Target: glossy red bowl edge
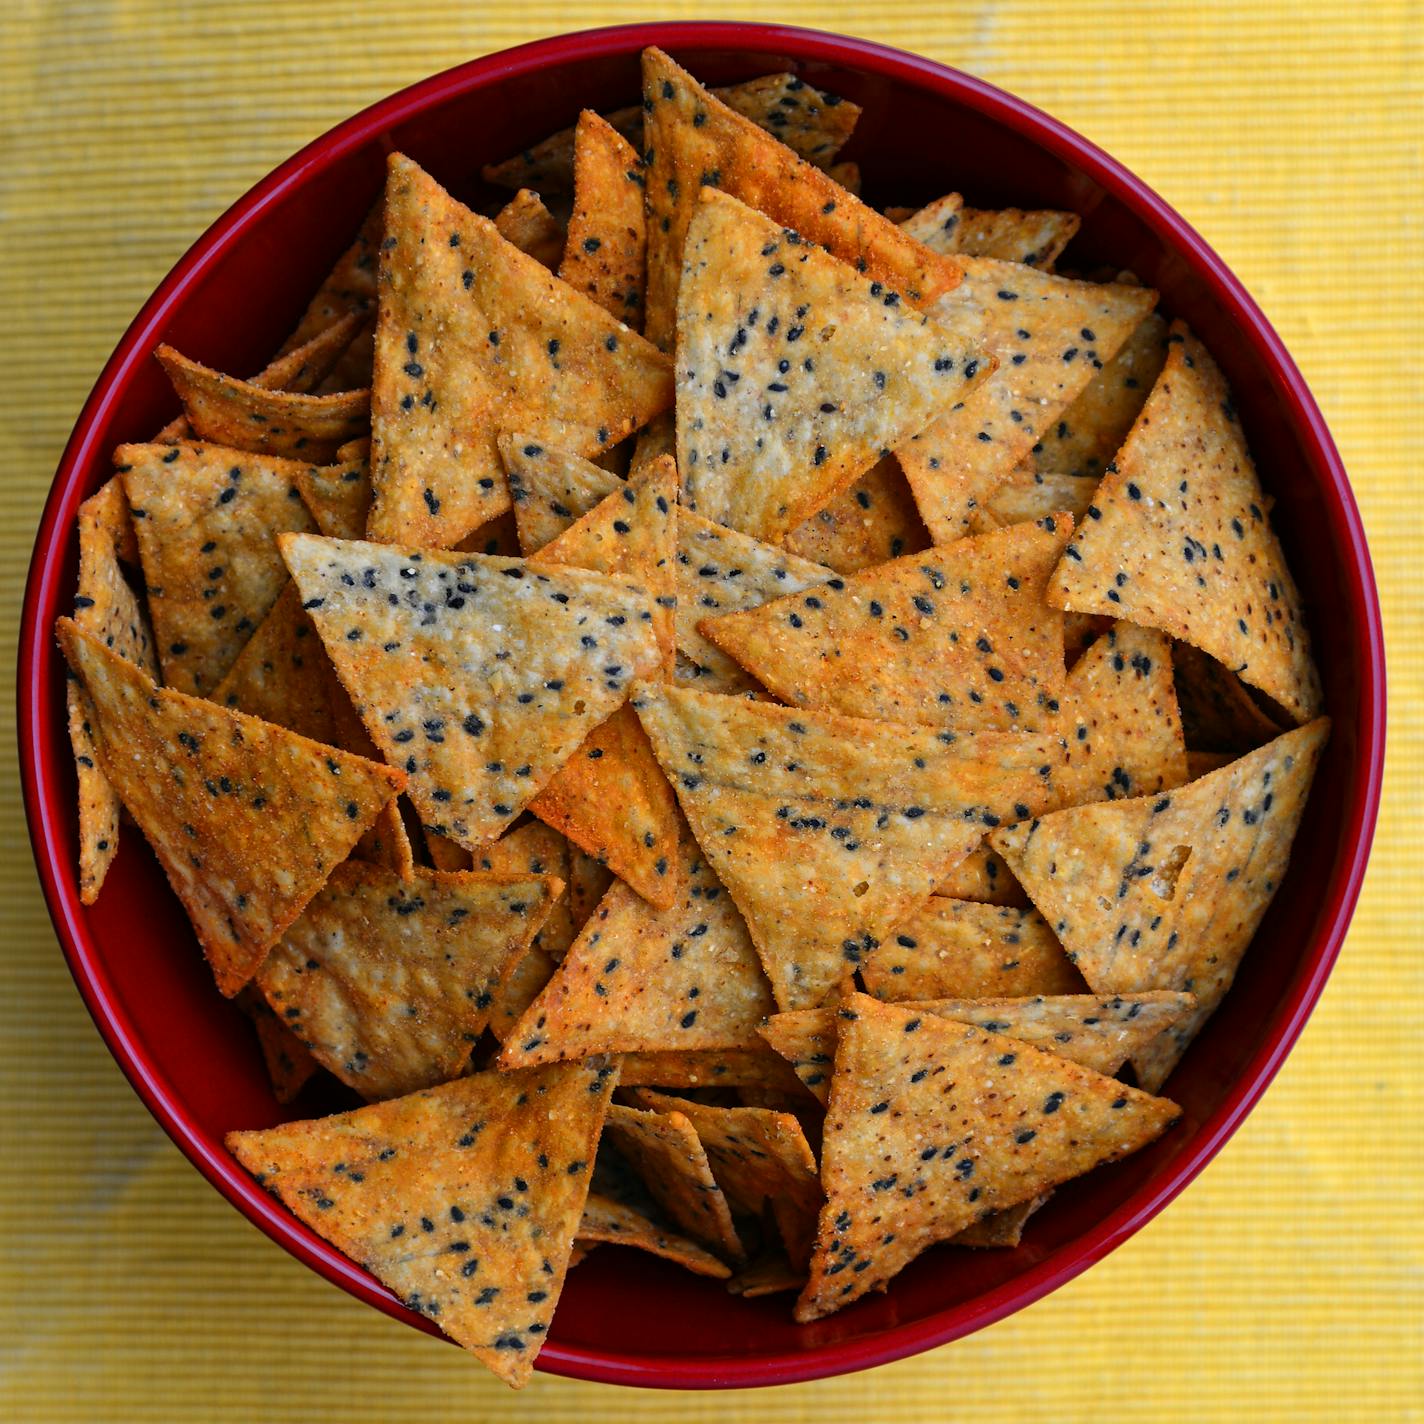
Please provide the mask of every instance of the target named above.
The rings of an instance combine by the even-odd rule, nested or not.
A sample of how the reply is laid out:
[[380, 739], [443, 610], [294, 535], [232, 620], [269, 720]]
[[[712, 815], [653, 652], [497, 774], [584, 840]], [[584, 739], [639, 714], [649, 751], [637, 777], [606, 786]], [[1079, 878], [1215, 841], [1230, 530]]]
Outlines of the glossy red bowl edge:
[[1359, 893], [1378, 809], [1384, 755], [1385, 677], [1380, 610], [1361, 521], [1339, 454], [1301, 374], [1257, 305], [1200, 236], [1159, 197], [1102, 151], [1032, 106], [986, 83], [923, 58], [863, 40], [778, 25], [696, 22], [618, 26], [534, 42], [453, 68], [381, 101], [312, 142], [239, 199], [185, 254], [133, 320], [90, 394], [64, 452], [39, 527], [22, 610], [17, 687], [23, 797], [42, 887], [66, 958], [89, 1011], [119, 1065], [153, 1115], [204, 1176], [260, 1229], [309, 1266], [368, 1304], [436, 1335], [435, 1326], [404, 1308], [373, 1278], [314, 1236], [255, 1185], [226, 1152], [207, 1143], [177, 1094], [161, 1079], [113, 989], [83, 920], [66, 814], [59, 811], [74, 794], [53, 619], [67, 609], [75, 571], [71, 532], [86, 470], [108, 455], [100, 446], [107, 419], [123, 401], [174, 314], [218, 255], [285, 194], [388, 129], [457, 93], [500, 77], [532, 75], [549, 63], [628, 54], [652, 42], [678, 53], [740, 50], [853, 68], [966, 103], [1085, 175], [1136, 214], [1209, 288], [1274, 382], [1292, 424], [1311, 448], [1322, 479], [1331, 536], [1349, 573], [1347, 618], [1360, 648], [1354, 779], [1338, 841], [1349, 848], [1325, 892], [1320, 931], [1287, 1000], [1276, 1008], [1274, 1027], [1185, 1151], [1096, 1225], [994, 1291], [868, 1337], [778, 1354], [684, 1357], [586, 1349], [550, 1338], [537, 1363], [551, 1373], [613, 1383], [690, 1388], [756, 1386], [791, 1382], [869, 1368], [959, 1338], [1039, 1299], [1112, 1251], [1169, 1203], [1222, 1147], [1269, 1085], [1313, 1009], [1339, 951]]

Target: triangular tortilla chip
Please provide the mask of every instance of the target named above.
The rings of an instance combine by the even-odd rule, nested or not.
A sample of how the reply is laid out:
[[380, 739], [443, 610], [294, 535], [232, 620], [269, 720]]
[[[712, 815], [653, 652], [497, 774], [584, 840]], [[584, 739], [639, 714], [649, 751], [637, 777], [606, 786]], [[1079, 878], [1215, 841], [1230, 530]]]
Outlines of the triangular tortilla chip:
[[211, 696], [214, 702], [279, 725], [310, 739], [330, 745], [341, 745], [334, 708], [346, 698], [309, 616], [301, 607], [301, 594], [290, 580]]
[[1154, 312], [1145, 317], [1119, 350], [1052, 426], [1043, 431], [1032, 453], [1033, 467], [1039, 471], [1100, 478], [1128, 435], [1164, 365], [1168, 352], [1166, 319]]
[[1177, 711], [1169, 640], [1161, 632], [1118, 622], [1082, 655], [1068, 676], [1064, 702], [1063, 732], [1068, 745], [1067, 764], [1060, 779], [1062, 807], [1097, 800], [1144, 796], [1182, 786], [1188, 779], [1181, 723]]
[[500, 1056], [500, 1067], [515, 1067], [602, 1052], [722, 1049], [757, 1046], [756, 1026], [775, 1006], [742, 917], [689, 833], [680, 844], [682, 896], [674, 906], [659, 912], [624, 884], [615, 883], [572, 945], [557, 974], [527, 1012]]
[[352, 852], [351, 858], [387, 868], [403, 881], [413, 880], [415, 871], [414, 854], [398, 802], [392, 801], [384, 807]]
[[[529, 804], [530, 811], [604, 863], [654, 905], [665, 909], [675, 904], [680, 893], [677, 856], [678, 822], [675, 799], [633, 712], [624, 705], [598, 726]], [[665, 675], [671, 671], [674, 635], [676, 523], [676, 473], [670, 459], [662, 460], [619, 489], [544, 548], [529, 567], [580, 567], [637, 582], [653, 601], [653, 627]]]
[[704, 1088], [729, 1089], [751, 1088], [790, 1093], [797, 1090], [797, 1080], [780, 1057], [769, 1050], [760, 1048], [699, 1051], [650, 1051], [624, 1054], [620, 1084], [629, 1087], [641, 1086], [680, 1090]]
[[494, 1000], [490, 1008], [488, 1026], [494, 1037], [502, 1043], [507, 1040], [527, 1009], [552, 977], [557, 967], [556, 960], [543, 950], [531, 947], [513, 966], [502, 985], [495, 991]]
[[312, 299], [298, 324], [281, 349], [280, 356], [302, 346], [349, 314], [366, 315], [375, 309], [377, 294], [378, 249], [381, 238], [383, 206], [377, 201], [368, 212], [352, 244], [341, 256]]
[[565, 229], [543, 203], [538, 192], [522, 189], [494, 216], [493, 223], [502, 238], [533, 258], [551, 272], [557, 269], [565, 244]]
[[616, 475], [583, 458], [520, 432], [500, 435], [498, 444], [506, 475], [522, 553], [534, 555], [625, 483]]
[[729, 657], [697, 631], [700, 619], [760, 606], [770, 600], [824, 584], [841, 587], [834, 571], [681, 509], [678, 522], [676, 634], [678, 651], [692, 664], [700, 691], [733, 693], [755, 689], [759, 685]]
[[723, 1258], [733, 1261], [744, 1260], [744, 1249], [732, 1221], [729, 1205], [713, 1173], [697, 1131], [677, 1105], [664, 1111], [612, 1105], [606, 1126], [608, 1141], [637, 1174], [673, 1224]]
[[436, 546], [449, 545], [510, 506], [496, 444], [499, 429], [518, 429], [585, 456], [609, 448], [672, 403], [672, 379], [665, 356], [499, 236], [493, 224], [457, 203], [412, 161], [396, 153], [390, 160], [372, 415], [374, 503], [369, 530], [372, 538]]
[[1212, 655], [1246, 682], [1266, 693], [1302, 722], [1318, 714], [1322, 695], [1300, 598], [1266, 514], [1266, 505], [1225, 380], [1205, 348], [1178, 321], [1172, 327], [1171, 350], [1157, 383], [1050, 585], [1049, 596], [1056, 606], [1117, 617], [1164, 630]]
[[366, 432], [370, 413], [370, 391], [362, 390], [319, 395], [272, 390], [223, 374], [189, 359], [165, 344], [155, 353], [182, 401], [189, 424], [198, 439], [256, 454], [321, 462], [330, 461], [339, 445]]
[[231, 997], [251, 976], [270, 947], [290, 925], [382, 808], [402, 787], [401, 773], [306, 740], [278, 727], [153, 684], [142, 671], [63, 618], [56, 627], [63, 652], [93, 701], [100, 764], [124, 805], [149, 840], [193, 923], [222, 992]]
[[374, 339], [377, 317], [372, 313], [363, 317], [355, 336], [327, 375], [315, 389], [316, 394], [323, 395], [371, 388], [374, 370]]
[[1008, 261], [1051, 272], [1060, 253], [1081, 225], [1079, 215], [1066, 211], [1009, 209], [981, 210], [964, 207], [959, 194], [949, 194], [900, 220], [900, 226], [918, 240], [937, 251], [948, 254], [959, 253]]
[[799, 1290], [804, 1286], [807, 1276], [805, 1269], [796, 1270], [782, 1251], [777, 1250], [760, 1256], [726, 1283], [729, 1293], [748, 1299]]
[[242, 1165], [311, 1228], [379, 1278], [411, 1308], [426, 1315], [510, 1385], [526, 1384], [556, 1304], [589, 1187], [592, 1162], [617, 1071], [598, 1059], [515, 1074], [481, 1073], [396, 1100], [328, 1118], [227, 1135], [226, 1143]]
[[721, 1279], [729, 1278], [731, 1271], [727, 1265], [689, 1239], [658, 1225], [656, 1221], [634, 1207], [598, 1192], [591, 1192], [585, 1204], [578, 1231], [578, 1242], [585, 1245], [596, 1243], [629, 1246], [673, 1262], [698, 1275]]
[[1201, 1007], [1135, 1059], [1140, 1083], [1158, 1087], [1229, 988], [1242, 957], [1287, 868], [1291, 846], [1329, 729], [1328, 719], [1320, 719], [1205, 777], [1171, 793], [1072, 808], [994, 833], [992, 839], [1090, 985], [1099, 993], [1126, 993], [1154, 987], [1194, 993]]
[[295, 393], [319, 392], [361, 330], [366, 319], [360, 314], [352, 312], [337, 319], [328, 327], [315, 333], [306, 341], [279, 354], [249, 384], [262, 389]]
[[859, 967], [890, 930], [920, 907], [939, 878], [980, 841], [984, 828], [1048, 803], [1061, 750], [1056, 737], [990, 733], [955, 735], [641, 683], [634, 704], [701, 846], [745, 918], [781, 1009], [816, 1006]]
[[603, 119], [588, 109], [581, 113], [576, 130], [574, 206], [558, 271], [561, 280], [581, 291], [635, 331], [641, 329], [646, 267], [646, 229], [644, 213], [644, 175], [641, 160], [635, 149]]
[[969, 523], [970, 533], [981, 533], [1062, 513], [1070, 514], [1076, 523], [1086, 515], [1097, 488], [1097, 478], [1058, 474], [1022, 467], [1006, 478], [986, 501], [973, 511]]
[[579, 931], [601, 902], [614, 878], [610, 870], [570, 842], [569, 855], [568, 893], [571, 917], [575, 933]]
[[312, 1076], [319, 1071], [319, 1066], [306, 1047], [280, 1020], [254, 985], [249, 982], [236, 997], [236, 1001], [252, 1022], [276, 1101], [284, 1105], [292, 1102]]
[[884, 1285], [926, 1248], [950, 1238], [990, 1211], [1013, 1207], [1104, 1162], [1123, 1157], [1156, 1139], [1179, 1115], [1178, 1107], [1054, 1055], [992, 1033], [855, 995], [848, 998], [840, 1023], [823, 1149], [823, 1178], [826, 1194], [808, 1285], [797, 1303], [797, 1321], [815, 1320]]
[[323, 1065], [368, 1100], [381, 1100], [435, 1085], [457, 1075], [486, 1024], [494, 996], [515, 961], [527, 951], [562, 884], [547, 879], [468, 873], [417, 872], [412, 884], [382, 867], [349, 860], [335, 869], [330, 879], [269, 954], [256, 979], [271, 1007]]
[[1156, 303], [1156, 292], [1139, 286], [1093, 284], [1056, 277], [1013, 263], [965, 256], [955, 259], [966, 269], [963, 283], [926, 310], [933, 320], [954, 330], [975, 329], [984, 359], [995, 358], [999, 364], [954, 408], [896, 451], [934, 542], [947, 543], [964, 535], [973, 512], [1028, 455], [1059, 416], [1112, 357]]
[[[146, 610], [128, 582], [118, 560], [134, 538], [127, 502], [119, 479], [114, 477], [80, 505], [78, 520], [79, 568], [74, 610], [76, 624], [154, 677], [157, 673], [153, 635]], [[96, 901], [118, 846], [120, 802], [99, 763], [92, 732], [93, 713], [87, 695], [73, 678], [66, 688], [68, 728], [76, 765], [78, 785], [80, 895], [85, 905]]]
[[950, 1245], [982, 1249], [1012, 1249], [1020, 1244], [1027, 1220], [1053, 1196], [1050, 1190], [1031, 1200], [987, 1215], [950, 1238]]
[[1186, 755], [1189, 774], [1189, 780], [1196, 780], [1229, 764], [1237, 758], [1231, 753], [1188, 751]]
[[1282, 728], [1262, 709], [1235, 673], [1210, 656], [1186, 642], [1173, 642], [1171, 655], [1184, 738], [1192, 749], [1238, 754], [1250, 751], [1281, 734]]
[[630, 465], [630, 473], [634, 473], [663, 454], [676, 456], [676, 443], [675, 411], [668, 410], [656, 417], [636, 435]]
[[[1129, 1057], [1195, 1008], [1191, 994], [1149, 991], [1135, 995], [1104, 998], [1091, 995], [1039, 996], [1025, 998], [939, 999], [904, 1001], [899, 1006], [924, 1015], [947, 1019], [1018, 1039], [1108, 1076], [1116, 1073]], [[801, 1080], [824, 1105], [828, 1098], [839, 1016], [838, 1009], [824, 1008], [773, 1015], [760, 1030], [764, 1040], [791, 1063]]]
[[521, 553], [516, 523], [512, 513], [508, 511], [477, 528], [455, 545], [456, 551], [480, 553], [489, 556], [518, 557]]
[[645, 329], [649, 339], [662, 346], [671, 345], [687, 233], [702, 185], [719, 187], [811, 241], [823, 245], [836, 257], [895, 290], [914, 306], [929, 302], [958, 281], [957, 266], [928, 250], [746, 118], [736, 114], [660, 50], [649, 47], [642, 55], [648, 226], [648, 287]]
[[885, 456], [852, 486], [787, 536], [786, 547], [799, 556], [825, 565], [844, 575], [905, 555], [919, 552], [931, 546], [929, 536], [899, 464], [892, 456]]
[[348, 539], [364, 538], [372, 497], [368, 459], [342, 460], [338, 451], [338, 462], [332, 465], [302, 467], [294, 476], [297, 487], [320, 532], [329, 537]]
[[410, 776], [409, 794], [425, 824], [471, 849], [497, 836], [520, 813], [591, 731], [626, 699], [632, 680], [661, 666], [649, 601], [640, 588], [580, 570], [528, 566], [519, 561], [295, 535], [284, 537], [281, 548], [339, 676], [380, 753]]
[[482, 848], [474, 857], [473, 868], [502, 875], [537, 875], [559, 880], [565, 887], [564, 893], [557, 897], [533, 940], [533, 946], [558, 960], [564, 956], [576, 935], [570, 904], [569, 888], [570, 845], [560, 833], [538, 821], [530, 821]]
[[862, 197], [862, 172], [859, 164], [854, 161], [848, 161], [830, 165], [826, 170], [828, 178], [856, 198]]
[[1086, 984], [1037, 910], [961, 901], [936, 894], [912, 917], [902, 922], [861, 970], [868, 993], [889, 1001], [953, 998], [1003, 998], [1030, 995], [1074, 995], [1086, 991]]
[[663, 1113], [681, 1113], [691, 1123], [705, 1151], [715, 1179], [730, 1202], [756, 1216], [769, 1204], [791, 1262], [802, 1265], [809, 1257], [816, 1216], [823, 1201], [816, 1161], [797, 1118], [788, 1113], [753, 1107], [718, 1107], [667, 1096], [647, 1089], [638, 1089], [632, 1094], [639, 1106]]
[[998, 531], [867, 569], [835, 585], [778, 600], [749, 611], [700, 621], [699, 630], [787, 704], [955, 730], [1009, 729], [1043, 731], [1057, 728], [1065, 678], [1061, 617], [1043, 601], [1043, 591], [1072, 528], [1067, 517]]
[[[852, 133], [861, 112], [860, 107], [833, 94], [823, 93], [791, 73], [776, 73], [710, 91], [730, 107], [772, 134], [800, 156], [821, 167], [827, 167]], [[511, 158], [482, 169], [485, 180], [509, 188], [530, 187], [547, 194], [571, 193], [575, 188], [576, 128], [558, 131]], [[607, 114], [604, 121], [638, 152], [644, 147], [642, 105], [634, 105]]]
[[275, 602], [287, 579], [274, 536], [316, 527], [299, 494], [296, 463], [213, 445], [122, 445], [115, 454], [134, 515], [164, 682], [182, 692], [210, 695]]
[[935, 885], [935, 895], [999, 906], [1027, 907], [1029, 901], [1001, 857], [988, 845], [980, 845]]
[[725, 193], [707, 187], [691, 214], [677, 304], [676, 411], [679, 467], [687, 506], [716, 521], [768, 541], [782, 538], [866, 473], [887, 450], [910, 439], [965, 390], [977, 344], [942, 329], [886, 288]]

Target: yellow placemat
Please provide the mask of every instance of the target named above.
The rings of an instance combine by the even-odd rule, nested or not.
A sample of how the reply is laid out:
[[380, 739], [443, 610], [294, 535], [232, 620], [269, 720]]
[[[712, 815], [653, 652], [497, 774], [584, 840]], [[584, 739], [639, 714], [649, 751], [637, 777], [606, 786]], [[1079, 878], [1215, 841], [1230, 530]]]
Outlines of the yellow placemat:
[[688, 1421], [1397, 1419], [1424, 1415], [1424, 1092], [1420, 810], [1424, 807], [1424, 365], [1419, 355], [1424, 289], [1421, 150], [1424, 128], [1424, 15], [1417, 0], [1004, 0], [815, 4], [773, 13], [763, 3], [663, 4], [262, 0], [7, 0], [0, 8], [0, 606], [6, 652], [0, 718], [11, 735], [14, 624], [36, 516], [67, 432], [105, 356], [147, 293], [207, 221], [276, 162], [336, 120], [388, 91], [462, 59], [548, 33], [643, 17], [777, 18], [869, 36], [967, 68], [1047, 108], [1124, 160], [1197, 224], [1261, 301], [1309, 378], [1341, 447], [1366, 517], [1389, 629], [1393, 726], [1386, 803], [1366, 891], [1342, 959], [1310, 1027], [1261, 1108], [1190, 1192], [1125, 1248], [1057, 1295], [973, 1338], [867, 1375], [751, 1395], [671, 1397], [542, 1378], [515, 1397], [454, 1351], [384, 1319], [322, 1283], [248, 1226], [193, 1173], [133, 1097], [92, 1029], [60, 959], [35, 883], [11, 756], [0, 767], [0, 1415], [17, 1421], [404, 1420]]

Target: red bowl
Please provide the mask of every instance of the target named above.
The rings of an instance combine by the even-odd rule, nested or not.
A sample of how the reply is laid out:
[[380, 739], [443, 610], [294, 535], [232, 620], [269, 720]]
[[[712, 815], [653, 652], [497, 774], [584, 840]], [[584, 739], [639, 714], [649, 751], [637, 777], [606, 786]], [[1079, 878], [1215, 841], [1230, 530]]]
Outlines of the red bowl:
[[1379, 606], [1359, 515], [1338, 453], [1301, 375], [1254, 301], [1200, 237], [1152, 191], [1090, 143], [1019, 100], [960, 72], [864, 41], [773, 25], [689, 23], [618, 27], [546, 40], [472, 62], [402, 91], [340, 125], [280, 166], [221, 217], [177, 264], [130, 326], [89, 397], [62, 459], [38, 532], [23, 608], [18, 681], [24, 799], [41, 880], [70, 969], [114, 1056], [158, 1121], [210, 1182], [277, 1243], [353, 1295], [418, 1329], [436, 1331], [259, 1189], [222, 1146], [223, 1133], [323, 1110], [319, 1100], [282, 1110], [273, 1102], [249, 1024], [216, 991], [182, 912], [138, 833], [127, 832], [98, 907], [85, 910], [77, 898], [75, 783], [65, 726], [62, 663], [50, 630], [75, 590], [77, 504], [107, 478], [112, 447], [149, 436], [177, 407], [151, 352], [163, 340], [224, 370], [256, 370], [284, 337], [380, 189], [388, 151], [406, 151], [462, 197], [481, 204], [496, 196], [478, 180], [479, 167], [573, 121], [580, 108], [625, 105], [638, 93], [638, 51], [656, 42], [714, 83], [787, 68], [865, 108], [847, 156], [862, 161], [872, 202], [916, 202], [958, 188], [977, 203], [1069, 207], [1084, 217], [1069, 260], [1130, 268], [1161, 291], [1163, 310], [1188, 318], [1229, 376], [1290, 559], [1301, 578], [1334, 728], [1286, 879], [1227, 999], [1168, 1085], [1185, 1118], [1153, 1148], [1058, 1191], [1015, 1252], [934, 1251], [908, 1269], [886, 1293], [809, 1327], [791, 1323], [787, 1297], [747, 1301], [635, 1252], [600, 1251], [571, 1276], [539, 1366], [554, 1373], [617, 1383], [675, 1387], [767, 1385], [854, 1371], [950, 1341], [1022, 1308], [1099, 1260], [1159, 1212], [1220, 1149], [1263, 1092], [1301, 1031], [1336, 957], [1358, 894], [1376, 816], [1383, 764], [1385, 681]]

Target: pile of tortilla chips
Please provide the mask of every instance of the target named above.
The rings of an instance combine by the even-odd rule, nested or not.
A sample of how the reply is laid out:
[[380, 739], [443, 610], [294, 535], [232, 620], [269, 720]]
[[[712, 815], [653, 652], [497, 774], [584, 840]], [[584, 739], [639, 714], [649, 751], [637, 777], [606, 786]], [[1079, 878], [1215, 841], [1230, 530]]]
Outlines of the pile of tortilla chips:
[[227, 1139], [237, 1159], [296, 1214], [516, 1387], [528, 1380], [568, 1269], [596, 1247], [634, 1247], [749, 1296], [796, 1291], [795, 1319], [809, 1322], [880, 1289], [926, 1248], [1013, 1249], [1059, 1183], [1148, 1145], [1179, 1116], [1160, 1088], [1226, 991], [1283, 876], [1328, 729], [1308, 628], [1224, 379], [1205, 347], [1130, 274], [1102, 283], [1058, 271], [1076, 214], [969, 209], [952, 193], [920, 209], [872, 210], [836, 178], [860, 109], [784, 73], [710, 92], [659, 50], [646, 51], [642, 106], [593, 115], [484, 172], [516, 195], [482, 216], [397, 153], [380, 201], [270, 367], [246, 379], [160, 347], [184, 414], [149, 441], [119, 447], [114, 477], [81, 508], [76, 613], [60, 620], [78, 784], [82, 899], [95, 903], [129, 816], [158, 855], [224, 993], [248, 1013], [282, 1103], [320, 1075], [366, 1105]]

